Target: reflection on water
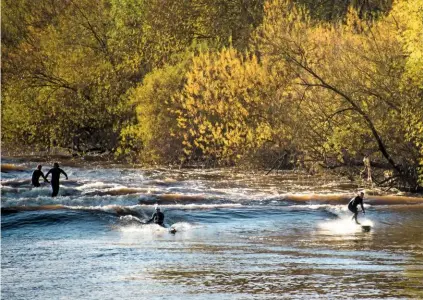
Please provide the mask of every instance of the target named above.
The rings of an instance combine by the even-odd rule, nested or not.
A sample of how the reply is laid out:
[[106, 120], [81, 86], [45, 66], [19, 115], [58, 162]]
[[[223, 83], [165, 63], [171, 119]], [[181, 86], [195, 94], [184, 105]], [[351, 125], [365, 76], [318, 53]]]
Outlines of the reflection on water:
[[[214, 299], [236, 295], [242, 299], [257, 296], [264, 298], [278, 296], [307, 299], [318, 298], [358, 298], [399, 299], [421, 297], [423, 266], [422, 256], [423, 252], [422, 231], [413, 231], [414, 226], [421, 223], [419, 210], [411, 208], [408, 214], [393, 212], [386, 206], [374, 211], [371, 207], [372, 231], [364, 232], [359, 227], [345, 219], [333, 219], [327, 215], [308, 215], [309, 219], [279, 212], [285, 220], [271, 219], [266, 222], [259, 222], [260, 227], [254, 230], [249, 223], [239, 223], [209, 232], [207, 226], [191, 229], [189, 239], [182, 238], [183, 244], [173, 242], [160, 247], [160, 251], [173, 259], [154, 266], [146, 272], [136, 272], [131, 276], [132, 280], [139, 280], [182, 288], [186, 293], [200, 297], [215, 295]], [[383, 218], [407, 221], [409, 228], [406, 234], [402, 231], [380, 222], [378, 214]], [[197, 231], [206, 231], [203, 235]]]
[[423, 299], [423, 254], [421, 251], [418, 255], [411, 257], [410, 261], [405, 269], [404, 279], [398, 282], [396, 285], [400, 290], [404, 289], [405, 290], [404, 294], [409, 295], [417, 299]]
[[[66, 168], [70, 181], [63, 181], [60, 197], [51, 199], [48, 185], [33, 190], [29, 185], [28, 174], [21, 174], [20, 167], [12, 169], [2, 180], [2, 299], [246, 299], [422, 299], [423, 281], [423, 199], [384, 195], [379, 191], [369, 191], [365, 199], [366, 215], [359, 214], [360, 223], [372, 226], [369, 232], [364, 231], [352, 221], [346, 203], [358, 187], [348, 182], [324, 176], [304, 176], [289, 173], [269, 176], [261, 174], [246, 174], [225, 170], [143, 170], [112, 168]], [[151, 215], [157, 201], [165, 214], [165, 222], [177, 229], [177, 234], [170, 234], [167, 228], [144, 223]]]

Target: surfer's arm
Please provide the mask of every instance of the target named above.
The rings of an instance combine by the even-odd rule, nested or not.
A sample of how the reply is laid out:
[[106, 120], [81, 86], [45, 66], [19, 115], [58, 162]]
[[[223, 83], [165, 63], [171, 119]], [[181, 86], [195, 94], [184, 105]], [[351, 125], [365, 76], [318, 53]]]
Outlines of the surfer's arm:
[[44, 175], [42, 171], [41, 174], [42, 178], [43, 177], [45, 182], [49, 182], [47, 178], [48, 177]]
[[153, 221], [156, 215], [156, 213], [154, 213], [150, 219], [145, 222], [148, 223], [149, 223]]
[[153, 213], [153, 215], [150, 219], [146, 221], [146, 223], [150, 223], [154, 218], [155, 213], [154, 215]]
[[359, 204], [361, 204], [361, 208], [363, 213], [365, 213], [363, 202], [363, 201]]
[[50, 169], [45, 176], [46, 180], [48, 176], [51, 172], [51, 171]]
[[66, 179], [68, 179], [68, 174], [67, 176], [66, 172], [61, 169], [60, 168], [60, 172], [65, 175]]

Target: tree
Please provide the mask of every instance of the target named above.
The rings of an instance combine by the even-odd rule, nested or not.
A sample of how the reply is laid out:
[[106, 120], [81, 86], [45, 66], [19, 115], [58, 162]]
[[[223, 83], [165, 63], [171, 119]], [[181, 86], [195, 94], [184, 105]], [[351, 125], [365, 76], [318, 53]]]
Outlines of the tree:
[[271, 70], [260, 64], [254, 55], [243, 55], [231, 47], [218, 53], [208, 52], [201, 53], [193, 59], [192, 66], [187, 75], [187, 81], [182, 91], [173, 97], [176, 108], [175, 112], [177, 116], [178, 125], [183, 133], [184, 151], [187, 159], [205, 159], [214, 163], [232, 164], [251, 151], [261, 147], [265, 142], [274, 140], [276, 130], [271, 129], [275, 119], [271, 116], [275, 113], [275, 108], [279, 103], [270, 101], [285, 83], [276, 80], [271, 76]]
[[341, 152], [343, 145], [351, 145], [347, 152], [353, 153], [351, 149], [362, 151], [361, 143], [353, 144], [345, 143], [345, 137], [351, 140], [355, 137], [361, 137], [359, 140], [371, 142], [372, 148], [396, 171], [397, 175], [408, 183], [413, 189], [417, 188], [414, 173], [418, 156], [416, 147], [404, 139], [406, 133], [403, 126], [410, 121], [400, 112], [408, 105], [418, 110], [422, 108], [414, 99], [415, 93], [401, 89], [399, 80], [404, 72], [406, 54], [394, 35], [388, 33], [393, 29], [394, 23], [391, 16], [370, 23], [362, 21], [353, 10], [349, 14], [346, 24], [331, 25], [311, 20], [307, 12], [294, 6], [291, 1], [273, 1], [266, 9], [266, 16], [263, 26], [259, 31], [261, 52], [272, 59], [286, 62], [291, 70], [297, 74], [297, 85], [314, 92], [308, 99], [307, 105], [317, 105], [324, 115], [315, 115], [312, 119], [319, 125], [313, 127], [327, 141], [319, 147], [321, 152]]
[[8, 79], [4, 90], [5, 98], [4, 105], [11, 109], [20, 102], [27, 112], [29, 119], [13, 118], [9, 115], [4, 115], [3, 135], [13, 140], [20, 137], [31, 136], [25, 143], [47, 148], [51, 146], [72, 147], [82, 151], [94, 148], [111, 150], [117, 137], [115, 125], [116, 119], [123, 112], [119, 106], [119, 95], [124, 87], [119, 80], [116, 62], [108, 46], [108, 33], [110, 25], [104, 2], [80, 1], [72, 1], [60, 11], [54, 22], [40, 28], [28, 28], [28, 37], [20, 42], [13, 54], [15, 59], [10, 63], [21, 71], [7, 73]]
[[394, 7], [391, 14], [396, 22], [397, 37], [406, 55], [406, 60], [405, 71], [402, 76], [401, 89], [413, 95], [414, 102], [410, 105], [406, 105], [402, 111], [404, 118], [410, 121], [406, 124], [406, 140], [412, 142], [419, 149], [420, 155], [419, 181], [421, 186], [423, 186], [423, 70], [423, 2], [416, 0], [409, 1], [398, 1]]
[[178, 162], [182, 152], [182, 145], [181, 136], [178, 129], [176, 119], [171, 111], [173, 109], [172, 102], [172, 96], [182, 89], [184, 83], [186, 70], [188, 67], [190, 59], [187, 59], [176, 65], [167, 65], [148, 74], [144, 79], [142, 85], [128, 91], [128, 97], [129, 103], [136, 109], [137, 122], [128, 126], [122, 130], [119, 154], [130, 155], [143, 162], [164, 164]]
[[351, 0], [345, 1], [329, 0], [296, 0], [295, 3], [299, 5], [304, 5], [309, 10], [311, 17], [321, 20], [336, 22], [344, 19], [347, 14], [350, 7], [354, 8], [358, 13], [361, 19], [371, 19], [381, 14], [386, 13], [392, 8], [392, 0]]
[[[184, 1], [107, 0], [95, 1], [81, 0], [59, 1], [5, 1], [3, 8], [2, 30], [2, 64], [3, 103], [2, 142], [11, 148], [24, 146], [44, 148], [60, 146], [82, 152], [92, 149], [115, 151], [123, 129], [137, 120], [126, 99], [127, 91], [142, 83], [145, 76], [156, 69], [179, 63], [174, 57], [197, 44], [205, 42], [209, 47], [217, 49], [232, 42], [241, 48], [246, 47], [250, 32], [260, 23], [262, 12], [262, 1], [245, 1], [237, 0], [221, 2], [209, 0]], [[20, 115], [10, 113], [18, 109], [24, 112]]]

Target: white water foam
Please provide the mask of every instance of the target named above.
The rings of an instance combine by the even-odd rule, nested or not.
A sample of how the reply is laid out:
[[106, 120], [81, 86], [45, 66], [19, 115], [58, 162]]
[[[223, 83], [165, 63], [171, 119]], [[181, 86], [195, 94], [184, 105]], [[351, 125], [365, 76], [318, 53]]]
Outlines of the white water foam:
[[367, 219], [361, 220], [360, 221], [361, 225], [356, 224], [354, 221], [348, 218], [345, 218], [341, 219], [325, 222], [318, 224], [319, 228], [329, 232], [333, 234], [337, 234], [342, 235], [350, 234], [363, 231], [362, 230], [362, 226], [373, 226], [373, 222], [372, 221]]
[[139, 233], [147, 235], [153, 235], [157, 233], [164, 233], [168, 232], [168, 229], [158, 225], [154, 224], [149, 224], [147, 225], [139, 225], [121, 226], [119, 227], [119, 231], [126, 233]]
[[121, 216], [119, 219], [124, 222], [134, 222], [134, 221], [139, 223], [141, 224], [145, 224], [143, 223], [145, 222], [140, 219], [132, 215], [127, 215], [125, 216]]
[[[367, 218], [363, 218], [360, 212], [358, 218], [361, 225], [356, 224], [354, 220], [352, 220], [352, 213], [348, 209], [346, 205], [322, 205], [324, 209], [338, 216], [339, 219], [327, 221], [319, 224], [319, 228], [326, 230], [334, 234], [349, 234], [362, 231], [362, 226], [373, 226], [373, 222]], [[369, 207], [371, 205], [364, 205], [365, 207]]]
[[176, 222], [178, 223], [174, 223], [171, 227], [175, 228], [178, 231], [188, 231], [194, 228], [197, 228], [201, 226], [197, 225], [194, 225], [187, 222]]
[[106, 205], [86, 206], [63, 206], [66, 208], [76, 210], [94, 210], [103, 211], [109, 213], [114, 213], [120, 210], [124, 210], [126, 209], [129, 211], [134, 210], [132, 211], [137, 211], [139, 207], [139, 205], [125, 206], [123, 206], [115, 204], [108, 204], [110, 205]]
[[81, 191], [83, 193], [88, 193], [95, 192], [99, 190], [103, 190], [108, 188], [112, 188], [120, 186], [121, 185], [115, 184], [108, 184], [101, 181], [97, 181], [95, 182], [90, 182], [80, 185], [82, 186], [77, 187], [77, 190]]
[[135, 205], [138, 201], [136, 196], [129, 196], [125, 195], [121, 196], [105, 196], [75, 197], [75, 195], [65, 195], [75, 189], [61, 189], [58, 197], [51, 197], [51, 190], [48, 188], [38, 188], [37, 191], [31, 190], [26, 190], [18, 194], [25, 197], [16, 198], [2, 197], [1, 201], [2, 207], [21, 206], [33, 206], [56, 205], [66, 205], [70, 207], [76, 207], [80, 206], [86, 208], [96, 206], [119, 205], [127, 205], [132, 202]]
[[[170, 209], [177, 209], [196, 210], [212, 209], [219, 208], [228, 208], [237, 207], [241, 207], [244, 205], [237, 203], [233, 203], [235, 204], [160, 204], [160, 208], [163, 209], [169, 208]], [[138, 206], [144, 208], [154, 208], [156, 204], [152, 205], [142, 204]]]
[[[133, 224], [135, 225], [124, 226], [120, 226], [118, 230], [124, 233], [133, 233], [152, 236], [158, 234], [168, 233], [169, 232], [169, 228], [165, 228], [159, 225], [155, 224], [139, 224], [141, 225]], [[179, 232], [187, 232], [195, 228], [197, 228], [200, 226], [195, 225], [185, 222], [176, 222], [178, 223], [174, 223], [171, 227], [176, 229], [178, 233]]]
[[[360, 225], [356, 224], [352, 219], [352, 213], [348, 209], [346, 205], [317, 204], [310, 205], [295, 205], [290, 207], [295, 208], [302, 208], [314, 210], [323, 209], [338, 217], [334, 220], [329, 220], [318, 224], [319, 229], [327, 231], [333, 234], [349, 234], [362, 231], [362, 226], [373, 226], [373, 222], [369, 219], [365, 218], [359, 213], [359, 218]], [[365, 204], [364, 206], [368, 208], [370, 205]]]
[[21, 206], [26, 206], [31, 207], [51, 205], [63, 205], [68, 204], [72, 200], [68, 197], [51, 197], [51, 193], [50, 191], [44, 195], [39, 195], [35, 197], [33, 196], [22, 198], [14, 199], [16, 198], [2, 198], [1, 203], [4, 208], [10, 207]]

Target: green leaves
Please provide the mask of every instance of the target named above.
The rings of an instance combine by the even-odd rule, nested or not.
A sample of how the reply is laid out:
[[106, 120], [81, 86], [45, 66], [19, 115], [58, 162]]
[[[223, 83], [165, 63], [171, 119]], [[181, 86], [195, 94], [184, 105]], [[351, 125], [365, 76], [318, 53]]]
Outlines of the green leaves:
[[[409, 118], [413, 115], [420, 115], [422, 108], [420, 83], [416, 82], [405, 88], [401, 81], [412, 70], [419, 74], [418, 78], [423, 78], [422, 67], [418, 72], [407, 65], [412, 58], [409, 46], [410, 40], [401, 46], [397, 39], [406, 33], [395, 22], [395, 15], [399, 7], [405, 6], [405, 2], [398, 1], [391, 14], [371, 22], [365, 22], [360, 18], [360, 14], [350, 10], [345, 24], [330, 24], [308, 19], [307, 13], [293, 6], [291, 1], [283, 0], [269, 2], [263, 24], [257, 32], [257, 46], [261, 51], [263, 56], [276, 63], [283, 61], [296, 75], [295, 83], [302, 96], [299, 106], [301, 111], [306, 117], [305, 125], [310, 129], [304, 132], [308, 139], [303, 139], [303, 145], [312, 150], [312, 157], [320, 156], [323, 163], [334, 165], [352, 160], [359, 161], [364, 154], [372, 154], [372, 159], [379, 161], [385, 160], [412, 188], [416, 189], [416, 177], [410, 176], [408, 170], [416, 170], [420, 160], [418, 147], [405, 137], [411, 132]], [[421, 17], [416, 11], [414, 15], [419, 26], [413, 27], [407, 21], [405, 27], [420, 31]], [[407, 116], [401, 113], [405, 109], [414, 111]], [[407, 3], [407, 7], [415, 7], [416, 3]]]
[[137, 120], [135, 125], [130, 125], [121, 132], [120, 152], [124, 153], [130, 153], [145, 162], [152, 163], [164, 163], [177, 161], [182, 150], [181, 138], [177, 126], [177, 121], [174, 115], [174, 107], [172, 104], [172, 96], [183, 87], [185, 71], [191, 59], [187, 58], [175, 66], [169, 65], [149, 73], [144, 79], [143, 84], [133, 89], [128, 91], [129, 106], [135, 107]]
[[322, 1], [292, 0], [252, 1], [231, 0], [159, 1], [133, 0], [12, 1], [5, 0], [2, 19], [2, 143], [10, 147], [64, 147], [82, 152], [95, 148], [115, 152], [118, 157], [128, 157], [150, 163], [164, 163], [202, 161], [231, 165], [247, 159], [269, 163], [283, 152], [302, 157], [303, 161], [335, 166], [361, 162], [364, 154], [371, 154], [371, 160], [390, 166], [412, 185], [423, 178], [422, 128], [423, 42], [422, 2], [418, 0], [395, 1], [392, 8], [389, 1]]
[[[98, 1], [79, 0], [52, 2], [40, 0], [28, 1], [6, 1], [2, 7], [2, 69], [4, 106], [8, 111], [21, 110], [27, 112], [21, 116], [3, 111], [2, 133], [4, 144], [24, 144], [45, 147], [52, 145], [84, 151], [94, 148], [108, 149], [112, 151], [116, 149], [122, 129], [137, 125], [132, 103], [125, 101], [128, 91], [140, 85], [146, 75], [163, 68], [167, 69], [187, 59], [179, 57], [202, 47], [220, 47], [232, 41], [240, 48], [246, 47], [250, 31], [260, 23], [262, 1], [226, 1], [217, 3], [209, 0], [187, 1], [102, 0]], [[245, 15], [252, 19], [240, 21]], [[154, 109], [149, 112], [154, 114], [161, 110]], [[125, 129], [121, 135], [129, 135]], [[178, 74], [181, 79], [185, 74]], [[160, 118], [152, 115], [151, 119]]]

